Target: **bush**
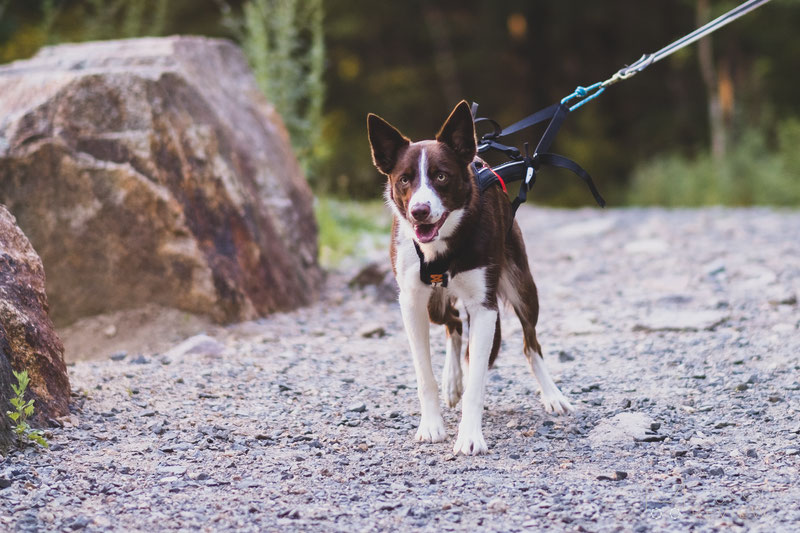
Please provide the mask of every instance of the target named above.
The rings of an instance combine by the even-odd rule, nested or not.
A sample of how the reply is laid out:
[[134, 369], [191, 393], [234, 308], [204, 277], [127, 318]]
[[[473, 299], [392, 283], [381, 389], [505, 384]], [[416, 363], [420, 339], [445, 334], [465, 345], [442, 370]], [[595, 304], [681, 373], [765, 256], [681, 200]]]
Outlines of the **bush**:
[[637, 168], [634, 173], [628, 198], [629, 203], [644, 205], [693, 206], [714, 204], [729, 205], [757, 205], [800, 206], [800, 155], [797, 148], [800, 144], [800, 120], [791, 119], [778, 124], [775, 147], [772, 151], [763, 132], [751, 131], [742, 137], [729, 151], [724, 159], [717, 161], [707, 152], [691, 158], [673, 154], [659, 157]]
[[283, 118], [289, 132], [294, 150], [305, 173], [313, 185], [315, 172], [325, 155], [325, 148], [322, 142], [323, 110], [325, 87], [323, 79], [325, 59], [322, 0], [248, 0], [243, 7], [243, 18], [231, 17], [229, 9], [226, 19], [228, 25], [240, 41], [261, 89]]

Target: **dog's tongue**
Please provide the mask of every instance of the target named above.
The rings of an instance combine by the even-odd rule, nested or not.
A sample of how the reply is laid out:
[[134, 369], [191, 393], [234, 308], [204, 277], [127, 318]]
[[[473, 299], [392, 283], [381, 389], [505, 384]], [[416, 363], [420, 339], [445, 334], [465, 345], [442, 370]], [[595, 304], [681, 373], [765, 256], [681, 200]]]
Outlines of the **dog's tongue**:
[[419, 224], [414, 226], [415, 232], [418, 240], [422, 243], [427, 243], [431, 241], [436, 237], [438, 233], [438, 229], [437, 224]]

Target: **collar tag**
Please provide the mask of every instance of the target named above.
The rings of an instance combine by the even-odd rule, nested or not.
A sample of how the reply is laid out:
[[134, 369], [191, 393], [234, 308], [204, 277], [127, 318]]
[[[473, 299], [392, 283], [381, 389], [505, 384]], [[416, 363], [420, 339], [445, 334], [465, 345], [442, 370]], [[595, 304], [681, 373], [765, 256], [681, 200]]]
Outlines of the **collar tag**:
[[429, 274], [429, 285], [434, 286], [448, 287], [449, 276], [447, 272], [440, 274]]

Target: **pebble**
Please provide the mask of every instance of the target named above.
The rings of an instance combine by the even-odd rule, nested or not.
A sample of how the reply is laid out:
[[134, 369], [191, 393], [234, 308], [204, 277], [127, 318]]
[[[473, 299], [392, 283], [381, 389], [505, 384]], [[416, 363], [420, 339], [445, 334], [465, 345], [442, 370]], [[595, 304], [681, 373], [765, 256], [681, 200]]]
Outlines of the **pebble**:
[[347, 407], [347, 411], [349, 412], [362, 413], [366, 412], [367, 408], [366, 404], [362, 402], [358, 402], [351, 404]]

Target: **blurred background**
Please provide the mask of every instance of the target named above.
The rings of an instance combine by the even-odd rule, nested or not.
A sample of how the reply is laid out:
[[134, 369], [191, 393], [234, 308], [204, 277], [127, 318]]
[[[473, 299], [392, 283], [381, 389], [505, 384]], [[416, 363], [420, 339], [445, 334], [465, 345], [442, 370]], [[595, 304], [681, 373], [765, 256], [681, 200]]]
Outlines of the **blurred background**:
[[[460, 99], [479, 102], [481, 116], [490, 116], [505, 126], [562, 98], [579, 86], [604, 80], [624, 65], [658, 49], [740, 3], [729, 1], [687, 0], [615, 1], [611, 2], [510, 0], [505, 2], [469, 0], [383, 2], [349, 0], [0, 0], [0, 63], [31, 56], [42, 46], [64, 42], [174, 34], [198, 34], [232, 39], [243, 47], [263, 89], [283, 114], [299, 158], [317, 195], [333, 203], [340, 199], [378, 199], [382, 193], [382, 180], [371, 164], [365, 130], [365, 114], [377, 112], [414, 139], [430, 138]], [[611, 89], [570, 116], [552, 149], [575, 160], [591, 173], [610, 205], [800, 205], [800, 67], [800, 0], [776, 0]], [[567, 172], [546, 168], [533, 193], [534, 202], [563, 206], [591, 205], [592, 199], [580, 182]], [[538, 131], [530, 130], [513, 139], [513, 144], [538, 140]], [[338, 216], [328, 203], [317, 213], [322, 217]]]

